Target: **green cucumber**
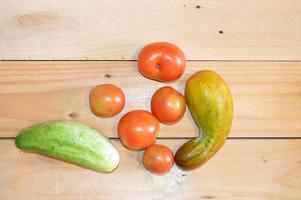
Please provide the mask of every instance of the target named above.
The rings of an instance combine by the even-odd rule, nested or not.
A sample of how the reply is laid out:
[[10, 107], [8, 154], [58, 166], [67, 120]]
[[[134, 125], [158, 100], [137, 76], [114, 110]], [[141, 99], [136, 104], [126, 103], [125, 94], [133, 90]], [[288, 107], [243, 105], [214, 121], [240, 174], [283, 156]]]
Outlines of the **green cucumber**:
[[18, 148], [26, 151], [35, 152], [66, 161], [90, 169], [102, 172], [111, 172], [118, 166], [120, 158], [118, 152], [108, 139], [103, 135], [97, 131], [81, 123], [74, 121], [52, 121], [50, 122], [46, 122], [34, 125], [21, 131], [16, 138], [15, 143]]

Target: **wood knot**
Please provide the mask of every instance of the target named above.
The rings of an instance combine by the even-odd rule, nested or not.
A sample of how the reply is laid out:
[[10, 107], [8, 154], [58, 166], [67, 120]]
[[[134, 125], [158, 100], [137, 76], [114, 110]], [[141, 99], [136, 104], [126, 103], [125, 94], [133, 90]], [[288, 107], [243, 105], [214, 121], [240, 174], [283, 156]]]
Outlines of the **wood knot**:
[[111, 78], [113, 76], [109, 74], [105, 74], [104, 77], [107, 78]]
[[16, 20], [17, 24], [23, 27], [28, 27], [41, 26], [45, 25], [52, 24], [58, 20], [58, 16], [55, 14], [51, 13], [39, 12], [35, 12], [37, 13], [32, 13], [20, 15], [16, 16]]
[[204, 196], [201, 198], [206, 199], [215, 199], [217, 197], [213, 196]]
[[269, 161], [263, 156], [262, 157], [262, 161], [266, 163]]
[[78, 114], [74, 112], [71, 112], [67, 114], [68, 118], [72, 119], [76, 119], [78, 116]]

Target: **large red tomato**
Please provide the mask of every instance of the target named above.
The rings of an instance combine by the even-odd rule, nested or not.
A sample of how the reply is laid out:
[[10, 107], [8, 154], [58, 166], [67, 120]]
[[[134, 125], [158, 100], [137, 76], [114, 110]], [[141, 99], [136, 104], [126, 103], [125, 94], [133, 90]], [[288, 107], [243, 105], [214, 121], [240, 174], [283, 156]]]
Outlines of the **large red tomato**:
[[159, 121], [150, 112], [143, 110], [135, 110], [127, 113], [121, 118], [118, 124], [118, 135], [123, 145], [128, 148], [132, 150], [139, 150], [143, 149], [152, 144], [156, 142], [156, 137], [159, 131]]
[[151, 108], [152, 112], [157, 118], [160, 122], [167, 124], [173, 124], [179, 121], [183, 116], [185, 112], [186, 108], [186, 101], [184, 96], [180, 93], [168, 85], [157, 90], [153, 95], [151, 101]]
[[120, 88], [114, 85], [110, 84], [103, 84], [95, 87], [90, 93], [89, 99], [91, 110], [94, 114], [100, 117], [111, 117], [117, 115], [123, 108], [125, 104], [125, 98], [124, 94]]
[[166, 146], [159, 144], [154, 144], [148, 147], [147, 147], [143, 155], [143, 163], [146, 169], [155, 174], [159, 175], [163, 175], [169, 172], [173, 166], [174, 164], [174, 156], [172, 151]]
[[146, 46], [142, 49], [138, 57], [138, 67], [140, 72], [145, 76], [151, 79], [163, 82], [168, 82], [176, 80], [183, 74], [185, 68], [186, 62], [185, 56], [183, 52], [179, 48], [173, 44], [165, 42], [156, 42], [158, 43], [153, 43]]

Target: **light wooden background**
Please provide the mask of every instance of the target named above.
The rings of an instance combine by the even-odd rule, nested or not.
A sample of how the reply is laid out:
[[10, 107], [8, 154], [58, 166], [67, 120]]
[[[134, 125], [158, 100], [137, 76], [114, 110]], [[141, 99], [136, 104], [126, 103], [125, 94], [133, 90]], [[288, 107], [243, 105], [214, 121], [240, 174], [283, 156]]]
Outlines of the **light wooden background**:
[[[157, 200], [161, 199], [192, 200], [206, 199], [223, 200], [301, 200], [301, 2], [297, 0], [256, 0], [250, 1], [228, 0], [220, 1], [216, 0], [188, 1], [179, 0], [153, 1], [114, 0], [116, 1], [79, 0], [75, 1], [45, 0], [10, 1], [0, 0], [0, 75], [0, 200], [49, 200]], [[191, 172], [186, 172], [174, 167], [170, 173], [163, 177], [151, 175], [141, 165], [141, 152], [134, 152], [125, 149], [118, 141], [116, 127], [119, 118], [127, 111], [138, 108], [149, 109], [149, 103], [152, 93], [164, 84], [145, 79], [137, 72], [136, 60], [137, 54], [144, 44], [155, 41], [167, 41], [174, 42], [186, 53], [188, 61], [184, 76], [177, 82], [169, 84], [182, 92], [186, 79], [194, 72], [204, 69], [212, 69], [221, 74], [229, 84], [233, 92], [235, 104], [235, 113], [232, 131], [223, 149], [204, 166]], [[21, 152], [14, 146], [14, 136], [23, 128], [38, 122], [56, 119], [79, 120], [102, 131], [110, 138], [121, 154], [121, 162], [119, 167], [113, 174], [102, 174], [39, 155]], [[124, 111], [114, 119], [103, 119], [95, 117], [90, 111], [87, 99], [90, 90], [100, 83], [111, 83], [119, 85], [125, 92], [127, 101]], [[161, 126], [158, 143], [167, 144], [175, 151], [182, 143], [198, 134], [188, 111], [185, 118], [174, 126]]]

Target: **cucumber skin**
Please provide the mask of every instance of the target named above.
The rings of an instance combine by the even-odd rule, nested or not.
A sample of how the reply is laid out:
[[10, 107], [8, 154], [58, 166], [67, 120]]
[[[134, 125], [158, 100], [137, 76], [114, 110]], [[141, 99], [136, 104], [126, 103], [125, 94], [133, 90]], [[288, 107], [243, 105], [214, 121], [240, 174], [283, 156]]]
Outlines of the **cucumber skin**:
[[26, 151], [35, 152], [66, 161], [90, 169], [106, 173], [114, 170], [118, 166], [120, 158], [118, 152], [108, 139], [103, 135], [97, 131], [81, 123], [74, 121], [66, 121], [56, 121], [46, 122], [34, 125], [21, 131], [16, 138], [15, 143], [18, 148]]
[[185, 90], [185, 95], [188, 107], [193, 118], [200, 131], [199, 137], [190, 140], [181, 146], [177, 151], [175, 156], [175, 160], [178, 165], [179, 166], [184, 169], [189, 170], [199, 167], [211, 158], [224, 144], [231, 129], [233, 114], [233, 101], [231, 92], [226, 82], [217, 73], [207, 70], [201, 71], [194, 74], [187, 80]]

